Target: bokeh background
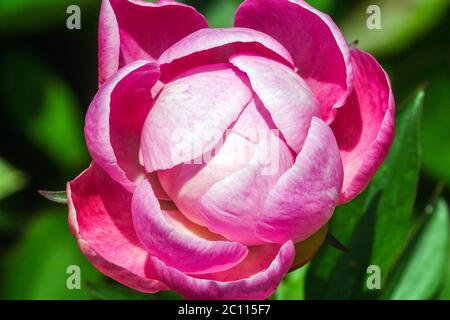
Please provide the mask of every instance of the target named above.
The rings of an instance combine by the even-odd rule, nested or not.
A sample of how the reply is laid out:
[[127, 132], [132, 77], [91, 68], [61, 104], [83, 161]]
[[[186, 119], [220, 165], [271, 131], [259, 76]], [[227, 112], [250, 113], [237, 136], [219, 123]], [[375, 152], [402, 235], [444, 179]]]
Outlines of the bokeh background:
[[[289, 275], [272, 299], [333, 298], [434, 299], [450, 299], [449, 219], [445, 201], [450, 201], [448, 185], [450, 181], [450, 0], [372, 0], [366, 1], [310, 0], [313, 5], [331, 15], [340, 27], [349, 42], [359, 40], [359, 47], [372, 53], [390, 74], [399, 111], [405, 109], [399, 123], [397, 142], [387, 165], [376, 178], [377, 190], [386, 193], [380, 196], [363, 194], [354, 203], [339, 209], [331, 224], [331, 231], [350, 249], [346, 255], [325, 244], [314, 261], [306, 267]], [[68, 229], [66, 206], [48, 202], [37, 193], [37, 189], [64, 190], [66, 182], [88, 166], [90, 160], [83, 140], [83, 116], [97, 89], [97, 28], [100, 0], [1, 0], [0, 5], [0, 299], [154, 299], [177, 298], [176, 294], [164, 293], [150, 296], [133, 292], [102, 276], [83, 257]], [[206, 16], [212, 27], [232, 26], [234, 12], [241, 1], [235, 0], [183, 1], [192, 4]], [[365, 286], [367, 276], [366, 267], [373, 261], [382, 266], [382, 290], [368, 291]], [[382, 30], [370, 30], [366, 27], [367, 7], [373, 4], [381, 6]], [[82, 290], [68, 290], [66, 286], [68, 265], [80, 265], [82, 278]], [[81, 7], [81, 30], [66, 29], [67, 7], [73, 3]], [[382, 204], [371, 210], [373, 198]], [[392, 239], [392, 235], [399, 235], [400, 239]], [[402, 107], [403, 100], [409, 101]]]

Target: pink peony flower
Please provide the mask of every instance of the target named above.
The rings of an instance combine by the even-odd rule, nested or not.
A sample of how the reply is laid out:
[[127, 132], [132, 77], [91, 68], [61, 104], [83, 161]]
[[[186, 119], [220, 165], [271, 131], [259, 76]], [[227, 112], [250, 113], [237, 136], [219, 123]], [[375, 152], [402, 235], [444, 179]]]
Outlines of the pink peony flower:
[[350, 49], [338, 28], [330, 18], [301, 0], [245, 0], [236, 12], [234, 29], [209, 29], [204, 18], [192, 7], [169, 0], [152, 3], [136, 0], [103, 0], [99, 28], [99, 90], [91, 104], [86, 118], [85, 133], [87, 145], [93, 160], [92, 165], [68, 185], [69, 222], [82, 251], [98, 270], [127, 286], [146, 293], [172, 289], [190, 299], [264, 299], [271, 295], [287, 272], [309, 260], [323, 240], [324, 230], [336, 206], [349, 201], [363, 191], [386, 156], [393, 138], [394, 124], [394, 102], [388, 77], [373, 57], [357, 49]]

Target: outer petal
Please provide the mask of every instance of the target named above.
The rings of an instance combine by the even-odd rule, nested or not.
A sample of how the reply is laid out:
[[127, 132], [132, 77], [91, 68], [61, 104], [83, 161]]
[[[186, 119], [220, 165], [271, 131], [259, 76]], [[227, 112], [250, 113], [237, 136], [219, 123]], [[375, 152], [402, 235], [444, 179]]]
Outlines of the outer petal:
[[354, 89], [345, 106], [339, 110], [337, 117], [332, 125], [339, 147], [344, 165], [344, 183], [340, 201], [341, 203], [349, 201], [363, 191], [379, 167], [386, 157], [394, 136], [395, 104], [389, 80], [385, 72], [373, 57], [362, 51], [354, 49], [351, 53], [354, 75]]
[[71, 229], [78, 241], [81, 250], [95, 267], [103, 273], [123, 284], [134, 289], [145, 292], [155, 292], [166, 288], [158, 279], [156, 275], [149, 272], [148, 253], [139, 241], [134, 231], [131, 214], [131, 194], [116, 182], [111, 179], [98, 165], [92, 163], [92, 166], [67, 185], [67, 193], [69, 205], [69, 222]]
[[285, 138], [290, 147], [298, 154], [305, 138], [313, 116], [318, 116], [318, 106], [315, 98], [304, 81], [291, 69], [281, 64], [266, 58], [248, 55], [239, 55], [231, 57], [230, 62], [242, 71], [246, 73], [249, 78], [253, 89], [269, 112], [275, 124]]
[[181, 163], [194, 159], [213, 148], [221, 139], [227, 127], [236, 120], [239, 114], [251, 99], [252, 95], [251, 91], [241, 78], [240, 72], [231, 66], [223, 64], [206, 66], [193, 70], [165, 86], [162, 90], [153, 108], [145, 122], [142, 134], [141, 154], [146, 170], [150, 172], [162, 169], [169, 169]]
[[183, 272], [190, 273], [210, 273], [229, 269], [243, 260], [247, 254], [247, 247], [236, 242], [218, 241], [220, 237], [211, 233], [205, 228], [200, 227], [189, 221], [178, 211], [168, 212], [162, 212], [149, 182], [143, 181], [137, 188], [133, 196], [132, 206], [133, 218], [136, 231], [143, 244], [159, 259]]
[[207, 23], [203, 16], [192, 7], [173, 1], [161, 1], [154, 3], [137, 0], [103, 0], [100, 14], [99, 33], [99, 84], [103, 83], [116, 71], [123, 66], [136, 60], [147, 59], [157, 59], [163, 51], [187, 35], [199, 29], [207, 27]]
[[135, 187], [135, 182], [139, 181], [145, 174], [143, 168], [139, 163], [139, 150], [141, 129], [152, 104], [151, 89], [158, 79], [159, 75], [158, 66], [154, 63], [138, 61], [123, 68], [112, 77], [100, 89], [90, 105], [86, 118], [85, 127], [85, 134], [87, 146], [93, 159], [115, 180], [120, 183], [129, 191], [133, 191]]
[[261, 31], [273, 37], [286, 47], [291, 54], [299, 73], [306, 81], [322, 107], [321, 116], [324, 120], [331, 122], [335, 115], [333, 108], [341, 107], [344, 103], [351, 90], [352, 82], [352, 75], [348, 45], [340, 31], [330, 17], [312, 7], [302, 0], [246, 0], [237, 11], [235, 19], [235, 27], [246, 27]]
[[331, 129], [321, 120], [317, 118], [313, 118], [305, 143], [292, 168], [287, 171], [279, 180], [275, 186], [269, 193], [263, 208], [256, 230], [257, 235], [267, 241], [282, 243], [288, 240], [301, 241], [306, 239], [327, 223], [331, 216], [337, 203], [343, 180], [343, 169], [338, 147]]
[[240, 52], [244, 52], [267, 57], [292, 67], [293, 63], [292, 57], [286, 49], [278, 42], [268, 35], [252, 29], [244, 28], [218, 28], [214, 29], [203, 29], [193, 33], [180, 41], [165, 51], [158, 60], [163, 71], [163, 80], [169, 79], [175, 75], [194, 66], [198, 66], [207, 64], [227, 62], [230, 56]]
[[178, 292], [188, 299], [238, 299], [242, 300], [253, 299], [264, 299], [270, 296], [274, 291], [291, 266], [295, 253], [294, 244], [289, 241], [281, 247], [278, 253], [270, 263], [258, 272], [252, 274], [251, 271], [258, 269], [265, 263], [267, 253], [271, 254], [272, 247], [266, 252], [262, 249], [263, 256], [257, 254], [249, 256], [249, 262], [244, 261], [241, 266], [237, 266], [229, 271], [218, 274], [207, 276], [206, 279], [196, 278], [185, 274], [174, 268], [167, 266], [156, 258], [152, 258], [156, 272], [170, 288]]

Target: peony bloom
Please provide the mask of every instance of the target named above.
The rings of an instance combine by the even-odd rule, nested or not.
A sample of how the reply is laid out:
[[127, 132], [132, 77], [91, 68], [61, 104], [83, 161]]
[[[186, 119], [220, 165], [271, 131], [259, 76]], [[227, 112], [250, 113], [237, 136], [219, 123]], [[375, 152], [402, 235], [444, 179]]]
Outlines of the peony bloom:
[[69, 223], [82, 251], [98, 270], [127, 286], [143, 292], [154, 292], [171, 289], [190, 299], [263, 299], [271, 295], [287, 272], [309, 260], [323, 240], [327, 224], [336, 206], [347, 202], [363, 191], [386, 156], [393, 138], [394, 124], [394, 102], [388, 77], [375, 59], [365, 52], [350, 48], [331, 18], [300, 0], [245, 0], [236, 12], [234, 29], [209, 29], [203, 16], [190, 6], [167, 0], [151, 3], [135, 0], [103, 0], [99, 28], [99, 89], [89, 108], [85, 126], [86, 142], [93, 161], [90, 167], [68, 185]]

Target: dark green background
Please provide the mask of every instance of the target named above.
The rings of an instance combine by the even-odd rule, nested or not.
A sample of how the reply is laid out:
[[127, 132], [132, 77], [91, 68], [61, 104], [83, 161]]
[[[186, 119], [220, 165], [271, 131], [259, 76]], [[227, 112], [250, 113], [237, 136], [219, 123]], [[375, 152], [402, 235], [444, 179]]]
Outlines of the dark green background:
[[[310, 0], [312, 4], [331, 15], [343, 31], [348, 41], [359, 40], [359, 47], [374, 54], [390, 75], [399, 112], [396, 139], [388, 160], [366, 192], [351, 203], [338, 209], [331, 223], [331, 230], [350, 250], [344, 254], [328, 246], [323, 247], [316, 258], [307, 267], [288, 275], [273, 298], [284, 299], [320, 298], [450, 299], [449, 219], [445, 201], [450, 199], [447, 186], [450, 176], [450, 0], [406, 0], [362, 1]], [[80, 253], [67, 225], [67, 214], [65, 206], [50, 203], [37, 194], [38, 189], [59, 190], [90, 163], [83, 139], [83, 116], [97, 88], [97, 22], [100, 0], [2, 0], [0, 4], [0, 120], [0, 299], [144, 299], [175, 298], [175, 294], [142, 295], [115, 284], [95, 271]], [[211, 27], [232, 26], [234, 11], [241, 1], [231, 0], [187, 1], [207, 16]], [[66, 27], [66, 7], [72, 4], [80, 5], [82, 14], [82, 29], [70, 31]], [[382, 17], [382, 30], [368, 30], [366, 26], [366, 7], [372, 4], [380, 5]], [[371, 264], [379, 265], [382, 272], [382, 290], [368, 290], [366, 267]], [[79, 265], [82, 272], [82, 290], [67, 290], [66, 284], [68, 265]]]

